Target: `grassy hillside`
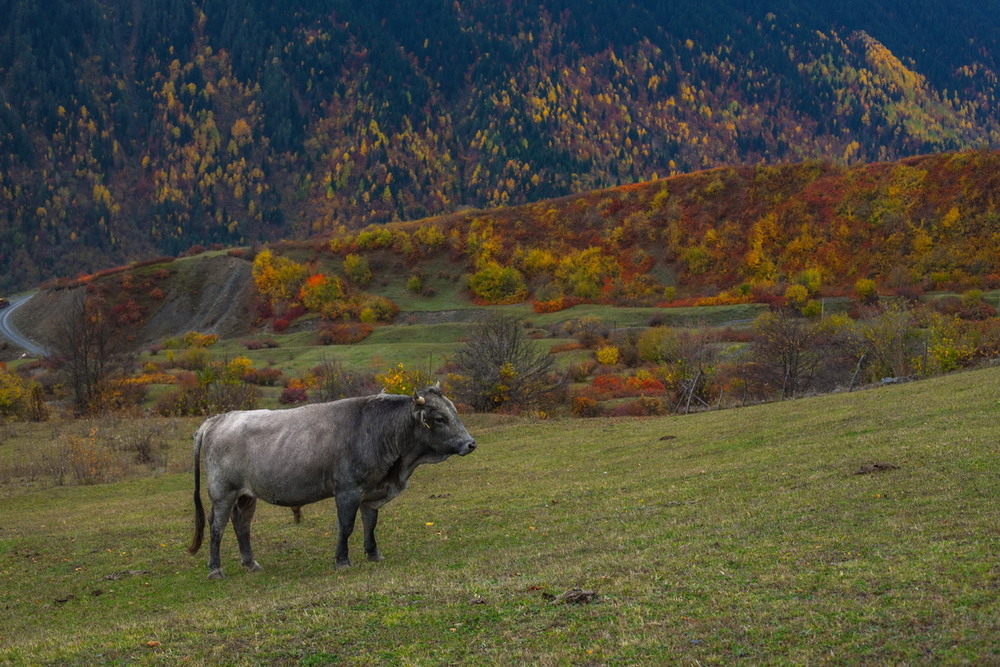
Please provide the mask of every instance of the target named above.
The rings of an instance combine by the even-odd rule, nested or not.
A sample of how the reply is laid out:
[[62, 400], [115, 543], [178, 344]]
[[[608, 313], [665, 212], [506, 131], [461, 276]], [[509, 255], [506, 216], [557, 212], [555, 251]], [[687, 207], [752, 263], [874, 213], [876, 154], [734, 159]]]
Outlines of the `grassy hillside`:
[[[227, 580], [209, 583], [203, 559], [185, 554], [191, 519], [188, 437], [198, 420], [162, 422], [170, 447], [166, 474], [114, 484], [32, 490], [5, 484], [0, 506], [0, 660], [15, 663], [175, 663], [185, 659], [216, 664], [513, 664], [736, 662], [944, 664], [997, 662], [1000, 490], [996, 451], [996, 409], [1000, 399], [1000, 369], [987, 369], [894, 387], [691, 416], [627, 420], [534, 421], [474, 415], [466, 421], [482, 446], [470, 457], [420, 469], [407, 493], [386, 508], [380, 532], [386, 561], [333, 571], [332, 503], [308, 507], [304, 525], [292, 525], [288, 511], [266, 506], [257, 514], [255, 547], [265, 571], [250, 576], [239, 569], [232, 534], [223, 543]], [[54, 425], [15, 425], [0, 446], [0, 462], [10, 466], [13, 447], [55, 440]], [[575, 587], [596, 592], [596, 600], [578, 605], [551, 599]], [[896, 467], [874, 472], [874, 462]]]
[[[85, 283], [113, 303], [138, 342], [148, 342], [194, 329], [239, 336], [298, 302], [307, 275], [337, 282], [345, 294], [313, 308], [335, 321], [362, 309], [346, 302], [371, 295], [391, 300], [404, 312], [404, 322], [439, 322], [425, 313], [470, 309], [481, 303], [543, 302], [539, 313], [582, 302], [635, 306], [776, 303], [791, 284], [806, 286], [810, 297], [850, 295], [862, 279], [882, 294], [894, 292], [913, 298], [929, 291], [991, 290], [1000, 287], [1000, 232], [995, 193], [1000, 183], [1000, 151], [935, 154], [903, 161], [842, 168], [832, 163], [810, 162], [795, 165], [722, 168], [516, 206], [464, 212], [403, 223], [371, 226], [356, 233], [340, 228], [339, 232], [271, 245], [276, 261], [293, 262], [298, 271], [285, 280], [263, 281], [281, 287], [285, 297], [264, 294], [270, 310], [256, 313], [249, 261], [256, 256], [251, 249], [220, 250], [157, 264], [155, 259], [45, 283], [56, 290]], [[19, 311], [19, 327], [36, 330], [55, 309], [44, 299]], [[370, 278], [359, 284], [346, 267], [349, 257], [360, 258], [370, 269]], [[470, 278], [483, 278], [485, 286], [470, 288]]]

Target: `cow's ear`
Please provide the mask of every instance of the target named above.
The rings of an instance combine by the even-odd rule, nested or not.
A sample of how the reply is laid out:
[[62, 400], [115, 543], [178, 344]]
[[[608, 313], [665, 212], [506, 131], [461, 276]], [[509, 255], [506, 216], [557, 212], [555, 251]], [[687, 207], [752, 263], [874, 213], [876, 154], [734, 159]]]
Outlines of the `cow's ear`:
[[414, 403], [419, 406], [425, 406], [426, 400], [423, 396], [416, 392], [415, 392], [413, 396]]

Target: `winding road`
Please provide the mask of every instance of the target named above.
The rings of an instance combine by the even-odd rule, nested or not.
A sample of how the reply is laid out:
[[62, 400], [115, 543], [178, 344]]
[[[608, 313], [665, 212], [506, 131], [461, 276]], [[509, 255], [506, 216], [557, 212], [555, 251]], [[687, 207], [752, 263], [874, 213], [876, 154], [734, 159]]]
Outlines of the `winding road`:
[[0, 310], [0, 336], [4, 337], [16, 345], [26, 350], [29, 355], [36, 356], [45, 356], [45, 351], [42, 346], [28, 338], [16, 329], [12, 322], [12, 315], [17, 309], [29, 300], [33, 295], [32, 294], [11, 298], [9, 306]]

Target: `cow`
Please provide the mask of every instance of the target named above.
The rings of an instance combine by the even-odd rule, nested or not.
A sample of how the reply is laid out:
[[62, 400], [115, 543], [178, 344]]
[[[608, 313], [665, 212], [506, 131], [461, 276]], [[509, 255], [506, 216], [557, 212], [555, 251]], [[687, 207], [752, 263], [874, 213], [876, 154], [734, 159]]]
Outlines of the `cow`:
[[402, 492], [417, 465], [442, 462], [454, 453], [465, 457], [477, 447], [451, 402], [436, 384], [410, 395], [379, 394], [280, 410], [235, 411], [207, 418], [194, 434], [194, 535], [188, 552], [197, 553], [204, 539], [205, 515], [200, 492], [200, 465], [203, 457], [211, 509], [209, 513], [210, 550], [208, 564], [210, 580], [222, 578], [220, 543], [227, 522], [231, 519], [245, 569], [253, 572], [262, 569], [253, 556], [250, 538], [250, 528], [258, 499], [280, 506], [295, 508], [331, 497], [335, 498], [339, 535], [335, 556], [337, 568], [349, 567], [348, 544], [360, 509], [364, 534], [364, 545], [369, 561], [383, 560], [374, 537], [379, 508]]

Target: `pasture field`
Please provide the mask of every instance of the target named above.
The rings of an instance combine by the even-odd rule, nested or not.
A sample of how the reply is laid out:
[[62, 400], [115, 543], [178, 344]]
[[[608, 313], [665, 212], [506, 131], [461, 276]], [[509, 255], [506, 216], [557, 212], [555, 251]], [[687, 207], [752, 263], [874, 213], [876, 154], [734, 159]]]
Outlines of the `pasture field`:
[[[42, 488], [5, 482], [0, 505], [0, 662], [16, 664], [286, 664], [291, 665], [586, 664], [998, 664], [1000, 655], [1000, 367], [882, 388], [695, 415], [643, 419], [541, 420], [471, 415], [465, 420], [480, 446], [473, 455], [417, 470], [406, 493], [383, 509], [379, 534], [385, 562], [365, 562], [359, 529], [352, 539], [353, 569], [334, 570], [333, 503], [308, 506], [303, 524], [293, 525], [289, 510], [262, 505], [253, 532], [260, 573], [243, 572], [231, 530], [223, 542], [224, 581], [207, 581], [206, 553], [186, 554], [191, 528], [190, 434], [198, 420], [156, 420], [169, 442], [164, 468], [109, 484]], [[31, 444], [55, 441], [53, 424], [12, 426], [0, 445], [0, 467], [33, 454]], [[130, 424], [100, 427], [96, 436]], [[595, 593], [563, 596], [574, 588]]]
[[[365, 340], [349, 345], [319, 345], [313, 323], [315, 316], [307, 317], [300, 329], [284, 333], [266, 333], [222, 340], [208, 349], [215, 360], [230, 359], [240, 356], [249, 358], [256, 368], [277, 367], [289, 376], [301, 376], [327, 359], [341, 362], [347, 367], [381, 373], [401, 362], [407, 368], [427, 370], [432, 375], [451, 358], [468, 337], [474, 322], [488, 310], [503, 312], [524, 319], [528, 330], [541, 336], [537, 344], [547, 348], [573, 340], [568, 333], [563, 337], [540, 331], [543, 326], [558, 330], [560, 326], [584, 319], [600, 320], [609, 329], [646, 328], [654, 318], [670, 326], [682, 327], [701, 326], [744, 326], [767, 308], [759, 304], [744, 304], [729, 306], [662, 308], [620, 307], [591, 304], [582, 304], [555, 313], [535, 314], [528, 305], [469, 308], [466, 302], [466, 307], [432, 312], [411, 311], [401, 315], [398, 322], [390, 326], [378, 326]], [[254, 338], [272, 339], [278, 347], [248, 351], [242, 342]], [[556, 367], [561, 369], [580, 360], [580, 354], [561, 354], [556, 356]], [[142, 362], [163, 360], [166, 356], [161, 352], [151, 356], [147, 351], [139, 356]], [[264, 407], [278, 407], [273, 400]]]

